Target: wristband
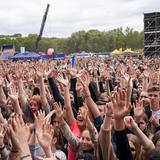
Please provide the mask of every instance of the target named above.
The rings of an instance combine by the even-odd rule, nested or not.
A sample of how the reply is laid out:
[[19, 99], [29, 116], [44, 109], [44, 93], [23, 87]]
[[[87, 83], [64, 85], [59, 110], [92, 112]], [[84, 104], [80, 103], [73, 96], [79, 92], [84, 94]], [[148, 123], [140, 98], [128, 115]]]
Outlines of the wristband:
[[14, 153], [18, 153], [20, 151], [16, 150], [11, 150], [10, 152]]
[[27, 155], [20, 157], [20, 160], [22, 160], [31, 156], [29, 153], [28, 155]]

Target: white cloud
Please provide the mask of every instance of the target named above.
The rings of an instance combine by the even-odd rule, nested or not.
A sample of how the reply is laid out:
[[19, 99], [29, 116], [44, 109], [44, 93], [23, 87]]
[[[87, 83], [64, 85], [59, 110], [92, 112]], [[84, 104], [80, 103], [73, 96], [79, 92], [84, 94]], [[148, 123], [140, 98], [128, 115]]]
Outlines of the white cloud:
[[50, 7], [48, 16], [44, 30], [44, 36], [54, 36], [63, 37], [70, 36], [71, 33], [81, 30], [97, 29], [102, 30], [108, 30], [122, 26], [123, 27], [131, 27], [137, 30], [143, 30], [143, 13], [150, 12], [159, 11], [160, 5], [159, 0], [97, 0], [99, 1], [91, 0], [50, 0], [46, 1], [42, 0], [6, 0], [1, 2], [0, 9], [0, 19], [1, 23], [0, 28], [0, 34], [8, 34], [21, 33], [24, 35], [31, 33], [39, 33], [41, 23], [44, 12], [45, 11], [47, 2], [50, 3]]

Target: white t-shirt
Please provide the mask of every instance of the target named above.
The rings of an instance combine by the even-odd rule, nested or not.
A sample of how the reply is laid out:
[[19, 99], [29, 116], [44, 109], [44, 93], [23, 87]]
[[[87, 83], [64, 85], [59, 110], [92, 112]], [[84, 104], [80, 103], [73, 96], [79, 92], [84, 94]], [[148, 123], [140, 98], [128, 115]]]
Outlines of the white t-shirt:
[[156, 118], [160, 119], [160, 110], [156, 111], [152, 111], [152, 115], [158, 117]]
[[67, 160], [67, 158], [64, 152], [60, 150], [55, 150], [57, 151], [53, 153], [53, 156], [57, 157], [59, 160]]

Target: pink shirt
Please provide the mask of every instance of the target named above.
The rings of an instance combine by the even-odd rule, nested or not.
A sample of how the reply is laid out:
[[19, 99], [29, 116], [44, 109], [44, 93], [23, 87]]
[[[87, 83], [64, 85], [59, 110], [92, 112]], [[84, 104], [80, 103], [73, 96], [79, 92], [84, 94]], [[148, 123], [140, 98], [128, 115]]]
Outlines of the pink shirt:
[[[68, 160], [76, 160], [76, 155], [77, 151], [73, 148], [72, 147], [69, 143], [68, 148]], [[70, 127], [71, 130], [74, 135], [78, 138], [80, 138], [80, 129], [79, 129], [77, 121], [74, 121], [73, 125]]]

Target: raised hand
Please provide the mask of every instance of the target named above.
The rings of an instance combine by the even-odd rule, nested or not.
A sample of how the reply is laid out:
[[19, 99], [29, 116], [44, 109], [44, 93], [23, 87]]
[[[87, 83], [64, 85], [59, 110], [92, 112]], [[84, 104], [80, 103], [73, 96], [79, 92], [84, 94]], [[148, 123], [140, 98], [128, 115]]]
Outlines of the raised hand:
[[146, 78], [148, 78], [150, 76], [150, 72], [148, 70], [144, 70], [143, 73]]
[[113, 110], [114, 118], [117, 119], [121, 119], [128, 115], [128, 114], [131, 110], [132, 107], [129, 103], [128, 105], [126, 91], [119, 89], [118, 90], [118, 91], [113, 94], [111, 99], [113, 104]]
[[126, 73], [123, 74], [123, 75], [127, 83], [129, 81], [129, 77], [131, 77]]
[[17, 95], [18, 94], [16, 90], [16, 86], [14, 82], [11, 82], [9, 85], [8, 89], [9, 91], [9, 95]]
[[8, 95], [14, 103], [18, 101], [18, 93], [17, 92], [13, 92], [12, 90], [11, 94], [8, 94]]
[[56, 78], [58, 75], [58, 71], [52, 68], [47, 71], [46, 70], [44, 74], [47, 78], [48, 77]]
[[1, 75], [0, 77], [0, 87], [2, 87], [4, 82], [4, 79]]
[[72, 77], [76, 77], [77, 71], [75, 68], [72, 68], [68, 70], [68, 71], [71, 76]]
[[53, 135], [54, 131], [53, 133], [53, 129], [52, 125], [48, 124], [44, 124], [43, 126], [43, 130], [42, 131], [36, 130], [36, 135], [39, 143], [41, 147], [45, 150], [46, 150], [51, 147], [51, 143]]
[[21, 79], [23, 74], [23, 70], [22, 65], [18, 64], [16, 64], [15, 67], [14, 71], [16, 76], [17, 80]]
[[43, 66], [41, 65], [40, 64], [36, 70], [37, 75], [39, 78], [43, 78], [44, 72]]
[[45, 122], [46, 124], [49, 123], [50, 119], [51, 119], [52, 115], [56, 113], [56, 110], [53, 110], [51, 111], [47, 114], [45, 118]]
[[137, 118], [141, 118], [143, 116], [144, 112], [143, 104], [143, 100], [137, 100], [136, 103], [136, 107], [134, 107], [134, 117]]
[[61, 108], [61, 105], [60, 107], [56, 101], [54, 104], [53, 102], [53, 106], [56, 111], [56, 115], [57, 117], [60, 121], [61, 123], [63, 120], [63, 112]]
[[25, 124], [21, 115], [15, 115], [10, 121], [8, 131], [10, 134], [12, 139], [12, 143], [15, 143], [13, 144], [17, 149], [18, 147], [19, 151], [23, 152], [24, 147], [26, 149], [27, 149], [28, 152], [29, 150], [28, 145], [29, 131], [29, 127], [25, 125]]
[[5, 123], [6, 125], [6, 121], [3, 116], [1, 111], [1, 107], [0, 109], [0, 123], [3, 123], [1, 124]]
[[40, 134], [38, 135], [42, 134], [43, 125], [45, 124], [45, 112], [44, 112], [40, 110], [40, 111], [37, 112], [37, 115], [35, 114], [34, 113], [35, 123], [36, 132]]
[[81, 77], [77, 77], [81, 84], [82, 84], [83, 88], [83, 92], [85, 96], [90, 96], [90, 92], [88, 87], [89, 83], [89, 76], [88, 72], [84, 72], [87, 74], [83, 74]]
[[87, 86], [89, 85], [90, 81], [90, 77], [88, 71], [84, 70], [83, 69], [82, 75], [80, 77], [85, 83]]
[[111, 78], [110, 73], [108, 68], [106, 68], [103, 72], [102, 74], [105, 80], [110, 80]]
[[124, 123], [126, 127], [127, 128], [131, 130], [133, 130], [137, 127], [139, 126], [137, 124], [131, 116], [127, 116], [125, 117], [124, 118]]
[[33, 79], [31, 77], [28, 81], [28, 83], [32, 86], [36, 86], [36, 85]]
[[77, 77], [76, 88], [77, 93], [80, 92], [81, 94], [81, 90], [83, 89], [83, 87], [79, 79]]
[[110, 102], [106, 104], [105, 111], [104, 111], [106, 116], [111, 117], [112, 117], [113, 113], [113, 106], [112, 102]]
[[156, 127], [159, 127], [160, 126], [159, 119], [157, 116], [152, 116], [149, 120], [151, 124], [152, 124]]
[[65, 87], [68, 86], [69, 82], [67, 77], [65, 80], [62, 76], [63, 75], [58, 75], [56, 79], [59, 83], [63, 84]]
[[120, 68], [120, 72], [122, 76], [124, 76], [126, 71], [126, 67], [125, 66], [121, 66]]
[[125, 80], [124, 75], [121, 75], [120, 78], [120, 86], [122, 89], [126, 88], [126, 78]]
[[10, 82], [6, 81], [7, 82], [7, 86], [6, 86], [9, 90], [10, 88], [14, 83], [13, 80], [9, 83]]
[[6, 131], [6, 130], [1, 123], [0, 128], [0, 146], [3, 146], [4, 144], [4, 138]]

